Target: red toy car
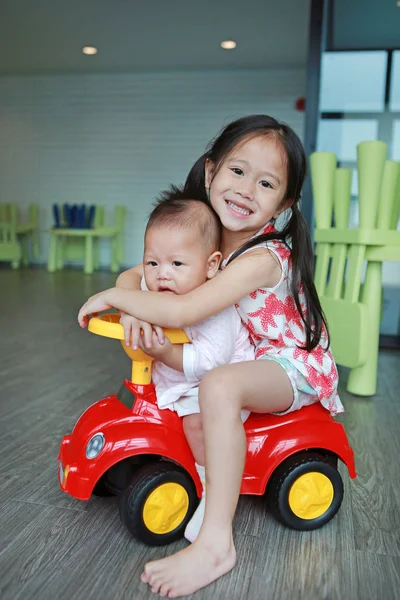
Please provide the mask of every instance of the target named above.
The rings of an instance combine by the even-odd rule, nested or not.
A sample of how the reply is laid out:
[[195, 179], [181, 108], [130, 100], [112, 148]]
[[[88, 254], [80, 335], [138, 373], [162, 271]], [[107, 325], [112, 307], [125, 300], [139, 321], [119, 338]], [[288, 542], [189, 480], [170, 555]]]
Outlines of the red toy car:
[[[177, 414], [167, 409], [158, 410], [154, 386], [151, 382], [151, 359], [140, 350], [134, 351], [123, 343], [123, 331], [118, 315], [108, 314], [90, 319], [89, 330], [100, 335], [120, 339], [128, 356], [132, 359], [132, 381], [125, 380], [120, 392], [105, 397], [88, 408], [78, 420], [71, 435], [63, 437], [59, 454], [59, 482], [63, 491], [80, 500], [87, 500], [93, 495], [119, 495], [120, 516], [130, 533], [149, 545], [163, 545], [180, 538], [197, 505], [201, 487], [192, 455], [183, 432], [182, 421]], [[340, 507], [343, 495], [343, 482], [337, 468], [338, 459], [345, 463], [352, 478], [356, 477], [353, 451], [349, 445], [343, 426], [335, 421], [321, 404], [317, 403], [285, 416], [251, 414], [245, 424], [248, 447], [241, 490], [242, 494], [266, 495], [269, 507], [283, 524], [299, 530], [311, 530], [322, 526], [334, 516]], [[170, 330], [165, 333], [175, 344], [188, 341], [184, 332]]]

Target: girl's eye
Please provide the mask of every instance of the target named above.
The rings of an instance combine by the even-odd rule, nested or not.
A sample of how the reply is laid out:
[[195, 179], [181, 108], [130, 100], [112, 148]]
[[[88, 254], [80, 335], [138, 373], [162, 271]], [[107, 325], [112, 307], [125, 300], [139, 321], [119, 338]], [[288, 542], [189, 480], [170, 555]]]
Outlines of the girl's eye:
[[231, 167], [231, 171], [238, 175], [243, 175], [243, 170], [237, 167], [233, 167], [232, 169]]
[[154, 261], [150, 261], [146, 264], [153, 267], [156, 267], [157, 265], [158, 264]]
[[173, 267], [174, 266], [178, 267], [183, 265], [183, 263], [179, 261], [173, 261], [172, 265], [173, 263]]
[[260, 182], [263, 187], [268, 188], [272, 188], [272, 185], [267, 181], [262, 181]]

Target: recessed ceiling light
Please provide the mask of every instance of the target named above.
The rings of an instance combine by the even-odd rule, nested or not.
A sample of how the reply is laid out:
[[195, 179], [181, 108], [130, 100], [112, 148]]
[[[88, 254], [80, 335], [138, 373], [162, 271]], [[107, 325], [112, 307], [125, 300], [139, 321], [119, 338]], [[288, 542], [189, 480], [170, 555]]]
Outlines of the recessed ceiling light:
[[82, 48], [82, 52], [85, 54], [89, 55], [93, 55], [97, 54], [98, 51], [97, 48], [96, 48], [92, 46], [85, 46]]
[[220, 46], [224, 49], [229, 50], [234, 49], [236, 46], [236, 42], [232, 40], [224, 40], [226, 41], [221, 42]]

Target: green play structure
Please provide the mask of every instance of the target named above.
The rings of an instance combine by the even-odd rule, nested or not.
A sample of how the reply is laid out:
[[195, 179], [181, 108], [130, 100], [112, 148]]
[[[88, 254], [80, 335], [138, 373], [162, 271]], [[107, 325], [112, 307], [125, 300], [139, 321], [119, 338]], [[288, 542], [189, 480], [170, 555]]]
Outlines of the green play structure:
[[18, 269], [21, 264], [25, 265], [29, 264], [29, 244], [31, 242], [32, 254], [35, 259], [39, 259], [38, 224], [38, 206], [32, 203], [28, 208], [28, 221], [24, 223], [19, 221], [18, 208], [15, 203], [9, 203], [7, 204], [0, 204], [0, 261], [10, 262], [13, 269]]
[[379, 333], [382, 305], [382, 261], [400, 261], [400, 231], [396, 231], [400, 208], [400, 163], [387, 159], [387, 144], [381, 141], [361, 142], [357, 148], [358, 181], [359, 185], [359, 229], [349, 229], [349, 214], [351, 194], [351, 169], [337, 168], [336, 154], [324, 152], [312, 153], [310, 160], [316, 222], [315, 237], [317, 258], [316, 263], [315, 282], [329, 326], [333, 353], [337, 363], [350, 368], [347, 390], [362, 397], [376, 394], [378, 359]]
[[50, 244], [48, 260], [48, 271], [53, 272], [62, 269], [66, 261], [84, 261], [84, 274], [92, 274], [94, 270], [99, 268], [99, 239], [108, 238], [111, 242], [111, 252], [110, 271], [118, 272], [123, 261], [124, 240], [123, 236], [125, 224], [126, 206], [116, 206], [114, 210], [114, 224], [110, 226], [104, 226], [104, 206], [95, 206], [93, 228], [71, 228], [63, 225], [50, 229]]

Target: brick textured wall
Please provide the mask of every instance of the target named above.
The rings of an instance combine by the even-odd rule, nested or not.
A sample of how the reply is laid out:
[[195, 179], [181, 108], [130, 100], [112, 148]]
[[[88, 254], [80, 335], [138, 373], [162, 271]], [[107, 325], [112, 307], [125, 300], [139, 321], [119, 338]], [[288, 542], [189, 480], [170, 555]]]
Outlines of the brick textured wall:
[[[47, 261], [48, 237], [45, 230], [52, 224], [51, 203], [98, 203], [106, 205], [106, 216], [111, 216], [113, 205], [121, 203], [128, 207], [126, 238], [126, 264], [134, 264], [141, 260], [143, 227], [155, 195], [171, 182], [182, 183], [193, 163], [203, 151], [205, 144], [230, 120], [247, 114], [264, 112], [289, 123], [302, 137], [304, 124], [304, 113], [297, 112], [294, 107], [295, 99], [305, 92], [305, 72], [302, 68], [281, 70], [241, 70], [182, 72], [154, 72], [114, 74], [0, 77], [0, 202], [18, 202], [22, 207], [36, 201], [40, 206], [41, 251], [40, 262]], [[100, 252], [102, 263], [108, 263], [108, 245], [105, 241]]]

